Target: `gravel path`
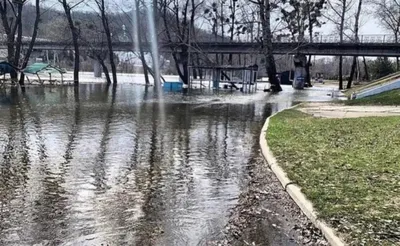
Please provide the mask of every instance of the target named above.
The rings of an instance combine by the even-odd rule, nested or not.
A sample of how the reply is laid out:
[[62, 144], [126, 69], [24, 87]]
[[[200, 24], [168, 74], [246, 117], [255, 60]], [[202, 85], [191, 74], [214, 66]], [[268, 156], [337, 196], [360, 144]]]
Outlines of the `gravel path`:
[[359, 117], [382, 116], [400, 116], [400, 107], [392, 106], [349, 106], [337, 104], [327, 103], [307, 103], [298, 108], [301, 111], [310, 114], [316, 117], [333, 118], [355, 118]]

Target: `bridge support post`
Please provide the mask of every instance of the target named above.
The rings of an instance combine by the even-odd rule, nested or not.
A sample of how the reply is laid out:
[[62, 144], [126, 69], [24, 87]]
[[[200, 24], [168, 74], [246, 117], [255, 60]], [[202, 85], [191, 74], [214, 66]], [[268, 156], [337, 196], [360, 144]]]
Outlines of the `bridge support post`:
[[102, 76], [102, 71], [100, 63], [98, 60], [94, 59], [93, 61], [93, 65], [94, 77], [97, 78], [101, 78]]
[[295, 65], [293, 86], [296, 89], [303, 89], [305, 84], [306, 76], [306, 71], [305, 67], [306, 67], [307, 60], [306, 56], [302, 54], [299, 54], [294, 56], [294, 65]]
[[212, 74], [213, 72], [213, 89], [218, 90], [219, 90], [220, 81], [221, 77], [221, 70], [218, 68], [214, 69], [213, 68]]

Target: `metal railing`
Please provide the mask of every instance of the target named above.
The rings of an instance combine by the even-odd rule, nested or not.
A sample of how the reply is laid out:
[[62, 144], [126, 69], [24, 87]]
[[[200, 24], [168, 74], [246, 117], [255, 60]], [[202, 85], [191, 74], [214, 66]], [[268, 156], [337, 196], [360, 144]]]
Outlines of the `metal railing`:
[[[400, 44], [400, 37], [396, 43], [396, 39], [394, 35], [360, 35], [358, 42], [352, 37], [345, 37], [342, 43], [351, 43], [374, 44]], [[317, 44], [320, 43], [327, 43], [338, 44], [340, 43], [340, 39], [338, 35], [319, 35], [314, 37], [312, 42]], [[71, 42], [54, 41], [45, 39], [38, 38], [36, 41], [36, 46], [71, 46]], [[274, 43], [310, 43], [309, 37], [305, 37], [302, 41], [295, 40], [289, 36], [276, 36], [273, 40]], [[260, 43], [256, 41], [252, 43], [250, 42], [239, 42], [241, 41], [225, 42], [212, 41], [208, 42], [196, 42], [197, 45], [229, 45], [248, 44], [252, 44], [256, 45]], [[112, 44], [118, 47], [133, 47], [131, 42], [117, 41]], [[0, 48], [6, 48], [7, 41], [4, 35], [0, 35]], [[159, 43], [159, 46], [167, 47], [170, 45], [185, 45], [180, 43]], [[30, 37], [24, 37], [22, 41], [24, 45], [28, 45], [30, 41]], [[104, 46], [103, 42], [96, 45]]]
[[[359, 38], [358, 43], [396, 43], [400, 43], [400, 38], [396, 41], [396, 39], [394, 35], [360, 35]], [[337, 35], [321, 35], [313, 37], [313, 41], [315, 43], [340, 43], [340, 37]], [[300, 42], [297, 40], [293, 40], [293, 38], [291, 37], [285, 36], [283, 37], [278, 37], [273, 41], [278, 42], [287, 43], [296, 42]], [[354, 37], [344, 37], [343, 39], [343, 43], [357, 43]], [[302, 42], [310, 42], [310, 40], [307, 36]]]

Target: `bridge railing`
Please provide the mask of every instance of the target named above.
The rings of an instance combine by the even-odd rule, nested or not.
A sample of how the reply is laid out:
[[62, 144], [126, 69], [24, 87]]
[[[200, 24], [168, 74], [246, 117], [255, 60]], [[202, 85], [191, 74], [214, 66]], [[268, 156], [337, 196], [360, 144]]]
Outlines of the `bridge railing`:
[[[400, 39], [396, 41], [396, 39], [394, 35], [360, 35], [359, 38], [358, 43], [396, 43], [400, 43]], [[340, 43], [340, 37], [337, 35], [321, 35], [313, 37], [313, 41], [315, 43]], [[278, 37], [273, 41], [277, 42], [288, 43], [292, 42], [296, 42], [298, 41], [294, 41], [291, 37], [285, 36], [283, 37]], [[343, 42], [346, 43], [357, 43], [354, 37], [344, 37]], [[309, 37], [305, 37], [304, 41], [302, 42], [310, 42], [310, 41]]]
[[[357, 43], [354, 38], [350, 37], [344, 37], [343, 43], [384, 44], [400, 44], [400, 40], [396, 40], [394, 35], [360, 35]], [[61, 42], [43, 39], [37, 39], [34, 47], [40, 47], [43, 49], [51, 49], [53, 48], [64, 49], [72, 46], [71, 42]], [[243, 45], [247, 44], [248, 45], [258, 46], [260, 42], [251, 42], [253, 43], [236, 41], [232, 42], [212, 42], [196, 42], [197, 45], [211, 46], [215, 45], [216, 46]], [[340, 39], [338, 35], [318, 35], [313, 38], [312, 42], [317, 44], [320, 43], [327, 43], [336, 44], [340, 43]], [[310, 41], [307, 37], [301, 42], [294, 40], [288, 36], [275, 36], [273, 42], [278, 43], [310, 43]], [[129, 50], [134, 46], [132, 42], [120, 41], [114, 41], [112, 46], [118, 47], [125, 50]], [[178, 47], [182, 45], [187, 45], [180, 43], [164, 43], [160, 42], [159, 47], [167, 48], [174, 47]], [[0, 35], [0, 49], [7, 49], [7, 40], [4, 40], [4, 35]], [[25, 37], [22, 41], [26, 48], [30, 41], [29, 37]], [[105, 45], [102, 43], [94, 43], [93, 46], [98, 47], [102, 47]], [[82, 45], [83, 46], [87, 47], [88, 46]]]

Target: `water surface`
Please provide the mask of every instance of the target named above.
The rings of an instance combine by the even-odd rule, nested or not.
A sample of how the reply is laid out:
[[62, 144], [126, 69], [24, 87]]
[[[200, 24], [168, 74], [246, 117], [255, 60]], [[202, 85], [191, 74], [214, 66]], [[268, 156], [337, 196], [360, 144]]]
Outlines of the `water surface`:
[[165, 94], [162, 104], [150, 88], [125, 84], [114, 89], [98, 84], [89, 84], [78, 87], [28, 88], [25, 94], [9, 89], [1, 92], [0, 117], [0, 245], [106, 245], [191, 245], [204, 244], [207, 240], [219, 238], [228, 218], [230, 209], [236, 204], [238, 196], [247, 184], [250, 164], [258, 153], [258, 136], [265, 119], [273, 112], [292, 105], [295, 100], [327, 100], [326, 91], [312, 90], [295, 92], [289, 88], [284, 92], [274, 96], [262, 93], [248, 95], [224, 93], [209, 95], [185, 96], [181, 94]]

